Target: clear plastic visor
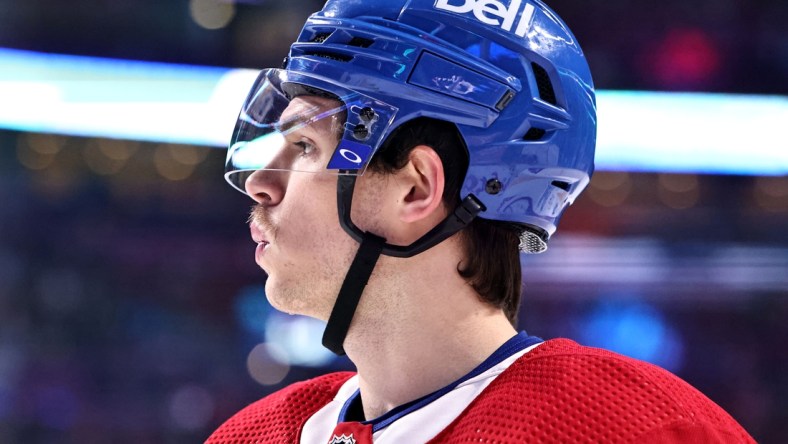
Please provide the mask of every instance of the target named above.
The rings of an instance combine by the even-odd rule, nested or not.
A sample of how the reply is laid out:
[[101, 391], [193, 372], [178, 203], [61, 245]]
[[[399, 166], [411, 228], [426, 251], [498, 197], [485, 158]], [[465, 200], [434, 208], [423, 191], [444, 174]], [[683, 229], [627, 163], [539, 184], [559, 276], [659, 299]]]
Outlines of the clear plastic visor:
[[380, 144], [396, 113], [396, 108], [364, 95], [315, 78], [278, 69], [269, 69], [261, 72], [241, 110], [227, 155], [224, 178], [235, 188], [245, 193], [245, 180], [257, 170], [292, 171], [312, 173], [347, 174], [361, 175]]

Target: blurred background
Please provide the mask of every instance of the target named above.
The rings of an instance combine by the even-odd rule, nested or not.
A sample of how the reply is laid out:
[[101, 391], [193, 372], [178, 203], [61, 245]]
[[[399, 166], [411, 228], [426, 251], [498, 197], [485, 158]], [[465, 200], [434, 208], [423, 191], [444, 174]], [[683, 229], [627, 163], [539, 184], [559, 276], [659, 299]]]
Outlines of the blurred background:
[[[199, 443], [238, 409], [289, 383], [352, 365], [320, 347], [321, 323], [278, 313], [267, 304], [245, 221], [251, 201], [227, 186], [222, 178], [224, 151], [203, 140], [192, 144], [164, 137], [103, 137], [5, 122], [0, 131], [0, 443]], [[588, 345], [604, 347], [663, 366], [681, 376], [731, 413], [760, 442], [788, 443], [788, 180], [785, 168], [718, 171], [620, 166], [602, 164], [583, 197], [568, 211], [548, 253], [524, 258], [525, 291], [519, 326], [543, 338], [568, 337]], [[650, 2], [555, 0], [549, 4], [566, 20], [583, 46], [599, 89], [748, 94], [785, 99], [788, 89], [788, 4], [783, 0], [715, 0]], [[278, 67], [307, 15], [323, 3], [310, 0], [155, 0], [118, 1], [0, 0], [0, 47], [26, 51], [230, 68]], [[713, 137], [728, 134], [753, 140], [736, 148], [745, 153], [762, 145], [773, 150], [786, 150], [785, 128], [767, 141], [757, 137], [765, 128], [742, 117], [742, 125], [719, 125]], [[0, 115], [19, 115], [20, 78], [11, 76], [0, 52]], [[86, 74], [74, 78], [82, 92], [108, 86]], [[658, 128], [667, 136], [693, 133], [692, 120], [683, 128]], [[39, 80], [62, 81], [41, 62]], [[237, 107], [222, 117], [228, 139]]]

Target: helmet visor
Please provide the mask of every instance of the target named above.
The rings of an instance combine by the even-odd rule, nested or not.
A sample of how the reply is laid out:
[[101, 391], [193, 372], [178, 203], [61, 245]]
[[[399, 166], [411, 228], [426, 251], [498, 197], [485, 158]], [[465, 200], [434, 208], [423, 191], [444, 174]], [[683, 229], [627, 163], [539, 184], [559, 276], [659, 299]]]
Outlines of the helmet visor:
[[361, 175], [378, 147], [392, 122], [397, 109], [372, 98], [319, 79], [278, 69], [268, 69], [261, 72], [241, 110], [227, 155], [224, 178], [236, 189], [245, 193], [245, 181], [254, 171], [263, 170], [296, 171], [300, 172]]

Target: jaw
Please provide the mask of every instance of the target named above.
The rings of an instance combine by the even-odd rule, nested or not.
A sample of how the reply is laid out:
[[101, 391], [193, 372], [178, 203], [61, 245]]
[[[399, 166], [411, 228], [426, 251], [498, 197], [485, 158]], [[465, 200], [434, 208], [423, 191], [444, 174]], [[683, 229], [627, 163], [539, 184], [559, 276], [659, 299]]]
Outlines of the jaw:
[[281, 312], [293, 315], [301, 315], [311, 317], [323, 321], [327, 321], [342, 282], [327, 281], [325, 276], [320, 273], [302, 272], [287, 277], [275, 272], [268, 276], [265, 285], [266, 298], [273, 308]]

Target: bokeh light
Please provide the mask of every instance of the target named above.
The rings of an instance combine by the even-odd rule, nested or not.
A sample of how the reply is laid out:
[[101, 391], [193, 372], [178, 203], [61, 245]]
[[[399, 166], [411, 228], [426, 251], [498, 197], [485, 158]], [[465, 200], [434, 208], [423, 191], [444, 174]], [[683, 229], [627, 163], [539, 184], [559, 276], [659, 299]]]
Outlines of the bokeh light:
[[264, 286], [260, 285], [252, 285], [242, 289], [235, 298], [234, 307], [235, 318], [237, 323], [247, 335], [251, 336], [253, 340], [260, 342], [265, 340], [265, 326], [269, 315], [273, 309], [265, 298]]
[[140, 148], [140, 143], [136, 141], [128, 140], [111, 139], [103, 138], [94, 139], [100, 152], [112, 160], [125, 161], [131, 158]]
[[195, 23], [206, 29], [212, 30], [224, 28], [230, 23], [235, 15], [236, 9], [233, 0], [190, 0], [189, 5], [190, 14]]
[[49, 134], [27, 133], [23, 138], [31, 149], [37, 153], [53, 155], [61, 151], [65, 143], [65, 138], [61, 136]]
[[[278, 312], [273, 312], [266, 321], [265, 330], [266, 339], [269, 343], [274, 344], [286, 354], [286, 358], [281, 359], [282, 362], [301, 366], [318, 367], [326, 365], [334, 359], [334, 354], [322, 345], [322, 335], [325, 328], [325, 322], [304, 316], [289, 315]], [[272, 355], [276, 360], [279, 355]]]
[[188, 145], [166, 145], [170, 152], [171, 157], [175, 160], [185, 165], [196, 165], [204, 161], [209, 153], [210, 149], [206, 147], [200, 147]]
[[128, 158], [121, 155], [125, 153], [120, 144], [118, 151], [119, 154], [107, 154], [115, 152], [104, 147], [96, 141], [88, 141], [85, 145], [82, 151], [83, 157], [85, 162], [92, 172], [99, 175], [110, 175], [118, 173], [124, 166]]
[[580, 322], [579, 335], [581, 342], [586, 345], [604, 348], [641, 360], [652, 363], [673, 372], [682, 370], [684, 348], [682, 338], [656, 308], [644, 302], [621, 295], [611, 295], [608, 299], [597, 302], [594, 306]]
[[629, 173], [625, 172], [599, 172], [593, 176], [588, 189], [588, 194], [593, 201], [600, 205], [607, 207], [611, 207], [623, 204], [631, 193], [632, 187], [632, 182]]
[[670, 208], [675, 209], [685, 209], [693, 207], [698, 203], [700, 195], [698, 175], [684, 174], [658, 174], [658, 195], [661, 202]]
[[170, 416], [175, 425], [184, 430], [199, 430], [205, 427], [212, 418], [214, 414], [215, 406], [215, 402], [210, 392], [205, 388], [195, 385], [185, 385], [176, 389], [170, 396], [168, 408]]
[[278, 346], [274, 344], [266, 343], [262, 343], [255, 346], [248, 355], [247, 360], [247, 369], [251, 377], [260, 384], [265, 385], [274, 385], [280, 383], [287, 375], [290, 370], [290, 365], [282, 362], [287, 353]]
[[784, 212], [788, 211], [788, 177], [782, 176], [780, 177], [759, 177], [755, 179], [755, 184], [753, 188], [753, 194], [754, 200], [758, 206], [767, 211], [774, 212]]
[[156, 148], [153, 158], [154, 164], [157, 171], [162, 177], [172, 181], [180, 181], [189, 178], [195, 170], [195, 164], [184, 163], [178, 160], [173, 154], [173, 147], [168, 144], [162, 144]]
[[267, 356], [283, 365], [290, 366], [319, 367], [334, 361], [335, 355], [322, 346], [322, 336], [325, 326], [325, 322], [304, 316], [287, 314], [275, 310], [266, 299], [263, 286], [250, 286], [241, 290], [236, 298], [234, 305], [234, 310], [237, 323], [252, 340], [263, 341], [268, 345]]
[[646, 61], [643, 67], [644, 75], [662, 88], [673, 89], [697, 89], [709, 86], [714, 83], [722, 65], [722, 53], [711, 35], [704, 30], [692, 28], [681, 28], [677, 29], [669, 29], [666, 34], [647, 51], [645, 57]]
[[43, 134], [31, 134], [33, 133], [17, 138], [17, 157], [21, 164], [32, 170], [41, 170], [46, 168], [53, 164], [56, 157], [62, 148], [64, 142], [62, 137]]

